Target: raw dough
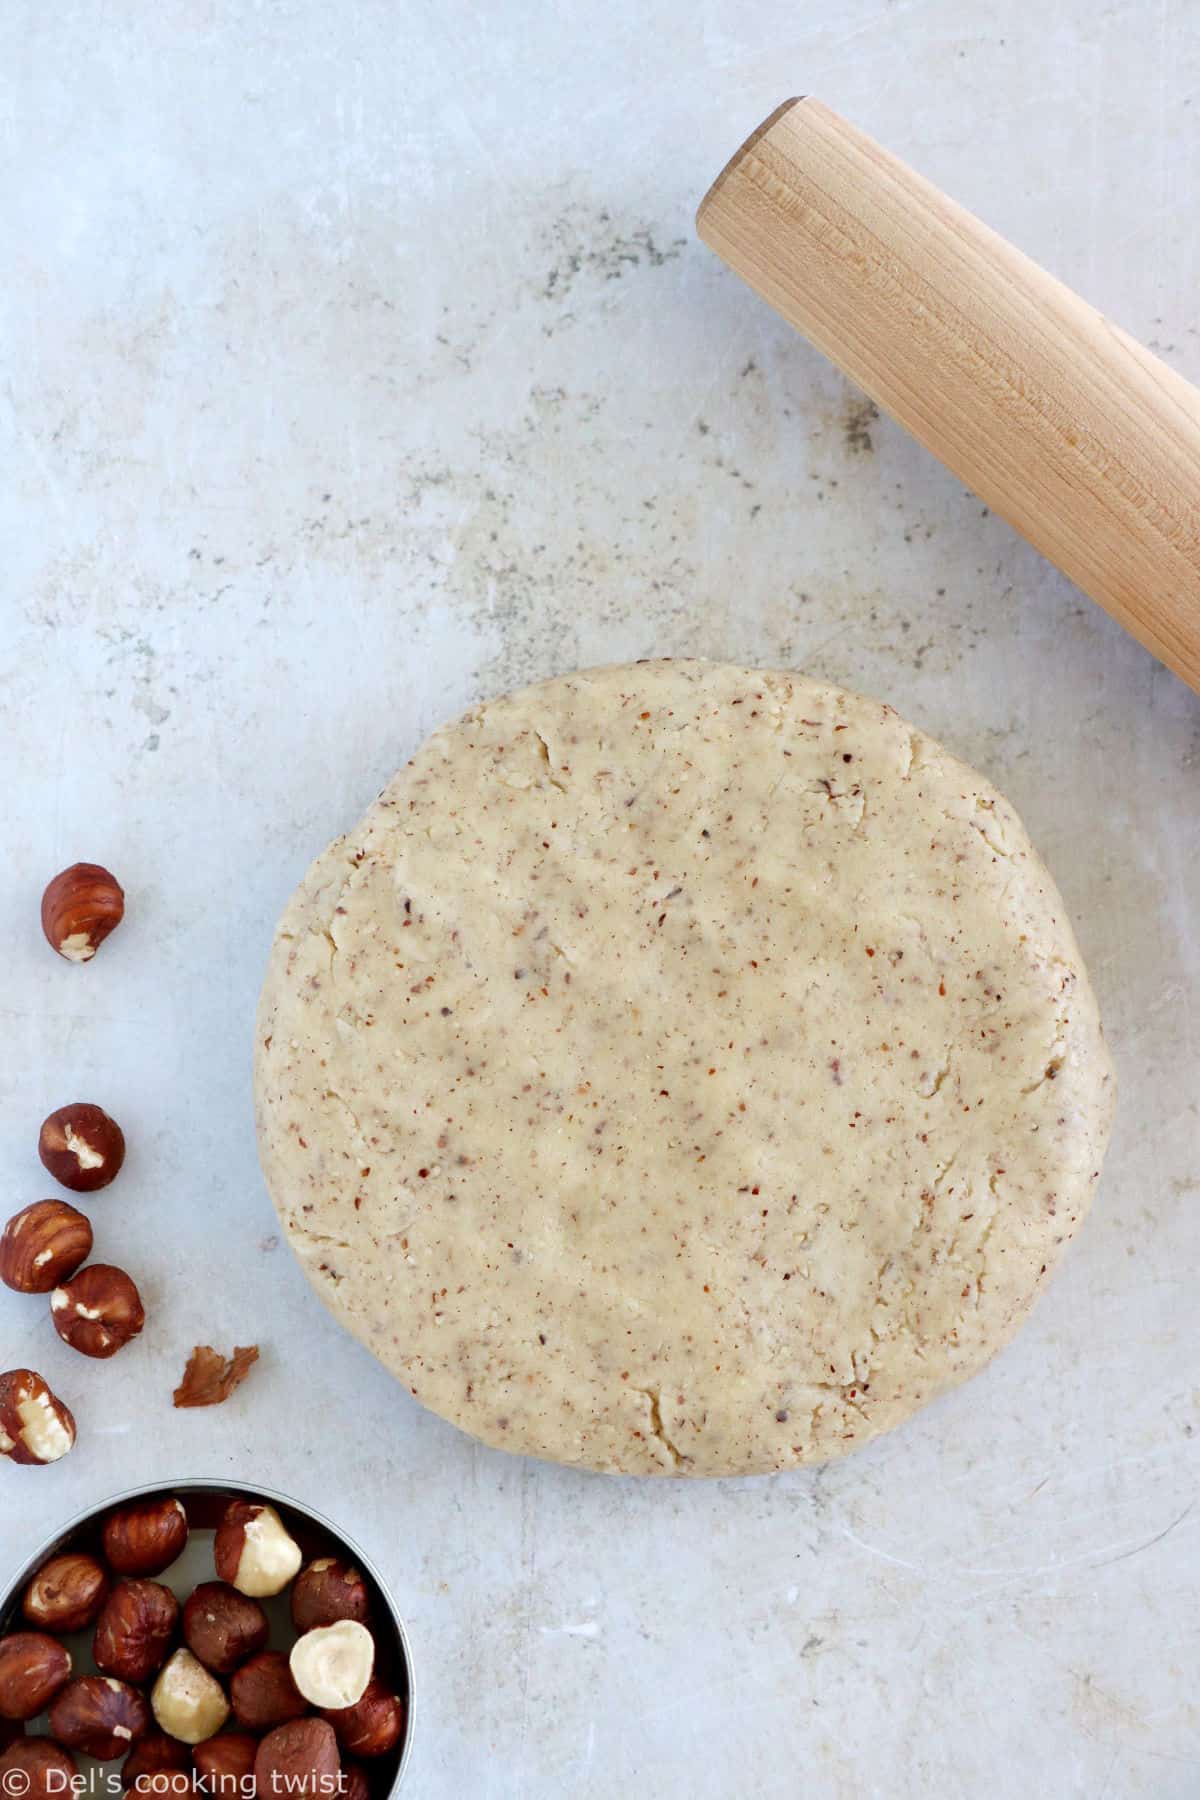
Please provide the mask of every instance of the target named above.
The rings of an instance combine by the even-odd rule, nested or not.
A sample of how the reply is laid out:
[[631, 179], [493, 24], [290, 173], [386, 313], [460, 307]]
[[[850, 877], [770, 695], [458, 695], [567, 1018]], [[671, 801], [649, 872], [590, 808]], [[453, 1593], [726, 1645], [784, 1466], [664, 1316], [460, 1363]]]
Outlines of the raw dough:
[[282, 919], [261, 1001], [257, 1109], [265, 1174], [290, 1239], [321, 1298], [422, 1402], [489, 1444], [607, 1471], [676, 1475], [742, 1475], [828, 1459], [866, 1441], [985, 1364], [1029, 1311], [1090, 1204], [1109, 1130], [1115, 1090], [1093, 996], [1059, 895], [1010, 806], [987, 782], [884, 705], [793, 675], [681, 660], [604, 668], [551, 681], [479, 707], [433, 735], [354, 829], [318, 859]]

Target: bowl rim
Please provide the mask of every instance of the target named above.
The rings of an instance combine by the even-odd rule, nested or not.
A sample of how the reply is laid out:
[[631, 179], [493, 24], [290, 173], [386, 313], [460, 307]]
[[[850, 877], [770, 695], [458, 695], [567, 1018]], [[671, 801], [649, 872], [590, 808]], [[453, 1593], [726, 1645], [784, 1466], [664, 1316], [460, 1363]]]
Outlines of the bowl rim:
[[338, 1541], [365, 1570], [384, 1599], [399, 1645], [406, 1678], [405, 1734], [399, 1761], [387, 1800], [398, 1793], [405, 1780], [414, 1738], [416, 1710], [413, 1658], [406, 1625], [391, 1591], [374, 1561], [349, 1534], [324, 1513], [285, 1491], [253, 1482], [241, 1482], [234, 1478], [210, 1476], [148, 1481], [120, 1491], [85, 1508], [52, 1530], [0, 1590], [0, 1619], [4, 1616], [36, 1570], [68, 1537], [116, 1506], [155, 1494], [217, 1492], [280, 1504], [301, 1514]]

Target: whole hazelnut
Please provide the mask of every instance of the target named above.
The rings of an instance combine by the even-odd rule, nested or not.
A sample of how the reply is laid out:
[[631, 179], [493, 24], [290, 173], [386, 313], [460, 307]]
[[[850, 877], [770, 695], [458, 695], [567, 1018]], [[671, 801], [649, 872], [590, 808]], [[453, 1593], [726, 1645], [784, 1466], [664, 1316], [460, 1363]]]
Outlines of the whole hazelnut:
[[225, 1723], [229, 1715], [229, 1706], [224, 1690], [211, 1673], [186, 1648], [175, 1651], [161, 1671], [152, 1689], [151, 1703], [156, 1721], [164, 1731], [190, 1745], [194, 1746], [215, 1735]]
[[372, 1679], [359, 1703], [344, 1709], [323, 1709], [322, 1716], [332, 1724], [340, 1747], [350, 1755], [369, 1758], [386, 1754], [401, 1740], [404, 1727], [404, 1706], [402, 1700], [376, 1679]]
[[76, 863], [55, 876], [44, 890], [41, 906], [42, 927], [48, 943], [65, 959], [79, 963], [90, 960], [99, 946], [121, 921], [124, 910], [124, 893], [114, 876], [102, 866], [88, 863]]
[[215, 1737], [196, 1747], [193, 1753], [193, 1765], [206, 1790], [212, 1794], [226, 1796], [226, 1800], [250, 1800], [254, 1793], [254, 1771], [258, 1740], [249, 1732], [229, 1732]]
[[63, 1634], [81, 1630], [93, 1623], [108, 1592], [110, 1580], [105, 1569], [95, 1557], [83, 1552], [66, 1551], [51, 1557], [27, 1584], [22, 1602], [22, 1614], [30, 1624], [40, 1629]]
[[12, 1633], [0, 1639], [0, 1716], [10, 1720], [25, 1721], [36, 1717], [68, 1680], [72, 1667], [70, 1654], [58, 1640], [44, 1633], [31, 1631]]
[[327, 1723], [317, 1719], [308, 1718], [281, 1725], [266, 1736], [258, 1747], [255, 1763], [256, 1788], [259, 1800], [290, 1800], [294, 1796], [306, 1800], [327, 1800], [338, 1793], [339, 1759], [336, 1737]]
[[344, 1709], [359, 1703], [366, 1691], [374, 1669], [375, 1646], [370, 1630], [355, 1620], [341, 1620], [328, 1626], [316, 1627], [299, 1638], [290, 1651], [290, 1669], [299, 1692], [314, 1706], [327, 1709]]
[[62, 1800], [73, 1793], [78, 1770], [74, 1758], [58, 1744], [45, 1737], [26, 1737], [12, 1743], [0, 1758], [0, 1795], [20, 1796], [22, 1800]]
[[149, 1729], [133, 1747], [121, 1768], [120, 1780], [123, 1787], [130, 1788], [142, 1777], [163, 1773], [186, 1772], [191, 1767], [191, 1754], [187, 1745], [159, 1730]]
[[179, 1602], [169, 1588], [151, 1580], [133, 1577], [115, 1584], [98, 1617], [93, 1642], [93, 1660], [100, 1671], [132, 1683], [146, 1682], [163, 1664], [179, 1619]]
[[208, 1582], [198, 1586], [186, 1602], [183, 1611], [183, 1635], [188, 1647], [205, 1666], [219, 1674], [230, 1674], [250, 1657], [265, 1648], [269, 1637], [269, 1620], [258, 1602], [241, 1594], [228, 1583]]
[[15, 1369], [0, 1375], [0, 1454], [19, 1464], [44, 1465], [59, 1460], [72, 1449], [76, 1437], [75, 1421], [69, 1409], [52, 1392], [41, 1375], [29, 1369]]
[[175, 1800], [194, 1800], [195, 1786], [192, 1774], [190, 1770], [163, 1770], [139, 1774], [130, 1786], [129, 1792], [147, 1800], [152, 1796], [171, 1796]]
[[244, 1594], [258, 1598], [271, 1596], [281, 1592], [296, 1575], [302, 1563], [302, 1553], [274, 1508], [267, 1504], [233, 1501], [226, 1510], [214, 1538], [214, 1559], [217, 1575]]
[[124, 1756], [149, 1727], [149, 1715], [145, 1700], [133, 1687], [113, 1677], [91, 1675], [73, 1678], [60, 1690], [50, 1707], [48, 1716], [51, 1735], [66, 1747], [103, 1761], [110, 1761]]
[[155, 1496], [122, 1506], [108, 1515], [102, 1529], [102, 1549], [110, 1567], [118, 1574], [132, 1576], [152, 1576], [161, 1573], [181, 1554], [188, 1540], [188, 1519], [182, 1502], [173, 1496]]
[[346, 1619], [366, 1624], [369, 1618], [370, 1597], [366, 1582], [357, 1569], [333, 1557], [321, 1557], [310, 1562], [297, 1577], [291, 1591], [291, 1610], [293, 1625], [301, 1633]]
[[361, 1764], [343, 1760], [339, 1800], [369, 1800], [370, 1790], [370, 1778]]
[[287, 1654], [274, 1651], [263, 1651], [250, 1659], [233, 1675], [230, 1685], [230, 1695], [235, 1716], [241, 1725], [255, 1731], [262, 1731], [300, 1717], [309, 1710], [307, 1701], [297, 1688], [290, 1669]]
[[38, 1152], [43, 1165], [60, 1184], [73, 1191], [90, 1192], [107, 1186], [119, 1172], [125, 1156], [125, 1137], [116, 1122], [98, 1106], [88, 1103], [74, 1103], [52, 1112], [44, 1121], [39, 1132]]
[[66, 1283], [55, 1288], [50, 1299], [51, 1317], [60, 1339], [82, 1354], [103, 1359], [112, 1356], [141, 1332], [146, 1317], [137, 1286], [124, 1271], [110, 1265], [91, 1264], [81, 1270]]
[[64, 1200], [50, 1199], [30, 1204], [10, 1218], [0, 1236], [0, 1279], [10, 1288], [21, 1293], [46, 1293], [75, 1272], [90, 1254], [94, 1235], [87, 1217]]

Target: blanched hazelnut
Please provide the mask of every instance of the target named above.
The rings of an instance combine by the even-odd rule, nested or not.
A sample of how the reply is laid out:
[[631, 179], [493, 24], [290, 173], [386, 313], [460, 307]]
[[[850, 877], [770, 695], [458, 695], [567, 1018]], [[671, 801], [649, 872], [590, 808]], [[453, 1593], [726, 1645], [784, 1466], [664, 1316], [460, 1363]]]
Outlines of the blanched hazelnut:
[[207, 1582], [198, 1586], [186, 1602], [183, 1611], [183, 1633], [187, 1645], [204, 1665], [218, 1674], [230, 1674], [250, 1657], [265, 1648], [269, 1637], [269, 1622], [260, 1604], [223, 1582]]
[[81, 1630], [93, 1623], [109, 1590], [109, 1575], [96, 1558], [84, 1552], [64, 1551], [50, 1558], [27, 1585], [22, 1602], [23, 1615], [30, 1624], [43, 1630], [64, 1634]]
[[97, 1622], [93, 1642], [93, 1658], [99, 1670], [132, 1683], [143, 1683], [162, 1666], [179, 1618], [179, 1603], [170, 1589], [155, 1581], [135, 1578], [117, 1582], [105, 1602]]
[[228, 1732], [217, 1736], [196, 1747], [193, 1756], [194, 1767], [207, 1791], [226, 1800], [250, 1800], [254, 1793], [254, 1772], [258, 1741], [250, 1732]]
[[159, 1730], [150, 1729], [136, 1743], [122, 1766], [120, 1778], [123, 1787], [130, 1788], [142, 1777], [171, 1772], [186, 1772], [191, 1767], [191, 1754], [187, 1745]]
[[141, 1332], [146, 1318], [137, 1286], [124, 1271], [110, 1265], [91, 1264], [54, 1289], [50, 1301], [52, 1322], [60, 1338], [82, 1354], [103, 1359], [112, 1356]]
[[338, 1743], [345, 1752], [353, 1756], [370, 1758], [386, 1754], [401, 1740], [404, 1727], [404, 1708], [402, 1700], [373, 1678], [363, 1696], [357, 1704], [344, 1709], [323, 1709], [322, 1714], [334, 1728]]
[[102, 1548], [108, 1563], [116, 1573], [129, 1576], [152, 1576], [161, 1573], [181, 1554], [188, 1540], [187, 1514], [181, 1501], [170, 1495], [149, 1498], [120, 1507], [108, 1515], [102, 1529]]
[[156, 1721], [164, 1732], [194, 1746], [215, 1735], [229, 1717], [229, 1705], [224, 1691], [211, 1673], [186, 1649], [178, 1649], [161, 1670], [152, 1690], [151, 1703]]
[[78, 1768], [73, 1757], [58, 1744], [45, 1737], [26, 1737], [13, 1742], [0, 1757], [0, 1795], [18, 1797], [22, 1800], [62, 1800], [73, 1793]]
[[12, 1633], [0, 1639], [0, 1715], [9, 1720], [26, 1721], [37, 1716], [69, 1679], [72, 1664], [69, 1653], [58, 1640], [42, 1632], [29, 1631]]
[[111, 1761], [124, 1756], [149, 1727], [149, 1714], [143, 1697], [132, 1687], [116, 1678], [96, 1675], [75, 1677], [60, 1690], [49, 1708], [50, 1735], [69, 1748], [103, 1761]]
[[42, 928], [47, 941], [65, 960], [80, 963], [90, 960], [99, 946], [121, 921], [124, 910], [124, 894], [118, 882], [103, 866], [77, 862], [54, 877], [44, 891], [41, 906]]
[[308, 1718], [281, 1725], [267, 1736], [258, 1747], [255, 1764], [255, 1772], [258, 1800], [327, 1800], [338, 1793], [339, 1758], [335, 1734], [322, 1720]]
[[320, 1708], [343, 1709], [357, 1704], [365, 1694], [374, 1669], [375, 1647], [371, 1633], [359, 1622], [346, 1619], [327, 1626], [313, 1628], [297, 1640], [290, 1654], [290, 1668], [298, 1690], [313, 1705]]
[[91, 1192], [107, 1186], [119, 1172], [125, 1156], [125, 1137], [116, 1122], [98, 1106], [90, 1103], [74, 1103], [50, 1113], [40, 1128], [38, 1151], [43, 1165], [56, 1180], [72, 1191]]
[[259, 1598], [278, 1594], [295, 1577], [301, 1565], [303, 1555], [273, 1506], [234, 1500], [227, 1508], [214, 1538], [214, 1561], [218, 1576], [248, 1596]]
[[281, 1652], [265, 1651], [253, 1657], [232, 1676], [230, 1691], [234, 1714], [240, 1724], [257, 1732], [302, 1716], [308, 1709], [308, 1704], [296, 1685], [289, 1667], [288, 1657]]
[[52, 1392], [40, 1374], [28, 1369], [15, 1369], [0, 1376], [0, 1454], [19, 1464], [44, 1465], [59, 1460], [72, 1449], [76, 1437], [75, 1421], [69, 1409]]
[[46, 1293], [73, 1274], [90, 1254], [93, 1241], [92, 1227], [85, 1215], [63, 1200], [51, 1199], [31, 1203], [8, 1220], [0, 1237], [0, 1278], [9, 1288], [22, 1293]]
[[291, 1610], [294, 1627], [301, 1633], [345, 1619], [367, 1624], [370, 1608], [370, 1596], [366, 1582], [357, 1569], [334, 1557], [321, 1557], [310, 1562], [297, 1577], [291, 1591]]

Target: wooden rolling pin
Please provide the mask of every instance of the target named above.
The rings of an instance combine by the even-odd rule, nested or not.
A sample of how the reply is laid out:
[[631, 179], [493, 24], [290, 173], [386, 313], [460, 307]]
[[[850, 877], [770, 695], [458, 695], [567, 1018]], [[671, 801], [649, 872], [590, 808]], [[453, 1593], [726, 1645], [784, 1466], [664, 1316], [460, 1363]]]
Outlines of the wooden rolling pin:
[[970, 214], [820, 102], [809, 98], [786, 102], [747, 140], [713, 185], [698, 210], [698, 232], [741, 276], [994, 509], [1195, 690], [1200, 691], [1200, 391]]

